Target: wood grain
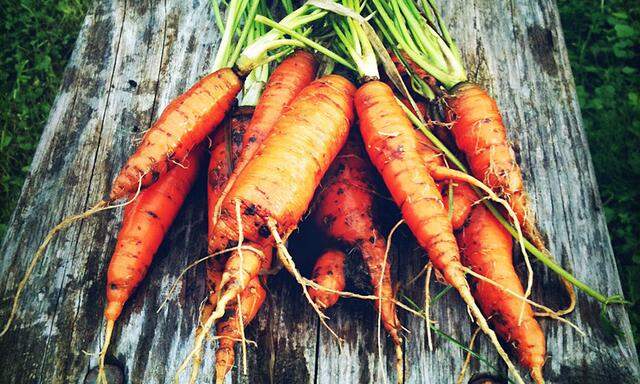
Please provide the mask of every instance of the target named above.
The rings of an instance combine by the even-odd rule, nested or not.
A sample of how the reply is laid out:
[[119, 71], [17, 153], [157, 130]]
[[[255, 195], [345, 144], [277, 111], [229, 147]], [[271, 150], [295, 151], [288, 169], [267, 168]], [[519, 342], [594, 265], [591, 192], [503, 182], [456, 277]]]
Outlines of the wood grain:
[[[169, 101], [210, 70], [219, 35], [214, 25], [210, 3], [204, 0], [182, 1], [98, 0], [86, 17], [1, 250], [2, 295], [11, 298], [30, 257], [48, 229], [68, 214], [82, 211], [107, 194], [110, 183], [139, 138]], [[556, 7], [554, 1], [456, 0], [439, 2], [463, 53], [472, 79], [487, 87], [498, 101], [518, 153], [541, 228], [550, 241], [550, 248], [560, 263], [590, 285], [609, 295], [622, 291], [607, 232]], [[66, 230], [52, 243], [27, 287], [14, 327], [0, 342], [0, 383], [82, 383], [97, 361], [94, 354], [100, 346], [106, 264], [115, 242], [121, 211], [109, 211]], [[319, 323], [292, 280], [283, 273], [269, 280], [269, 299], [248, 334], [260, 347], [249, 347], [247, 372], [237, 366], [229, 376], [228, 383], [365, 383], [382, 381], [381, 365], [388, 380], [394, 380], [393, 349], [389, 339], [384, 338], [382, 361], [377, 352], [376, 316], [371, 304], [344, 300], [329, 312], [331, 326], [346, 339], [342, 348]], [[143, 284], [125, 308], [112, 345], [110, 362], [122, 368], [127, 383], [170, 383], [177, 366], [190, 347], [199, 304], [204, 297], [203, 270], [190, 270], [166, 309], [156, 314], [156, 309], [184, 266], [205, 254], [204, 183], [198, 183], [171, 230]], [[607, 335], [598, 317], [599, 307], [595, 301], [580, 293], [577, 311], [569, 317], [588, 334], [583, 338], [569, 327], [543, 319], [550, 354], [544, 372], [549, 383], [627, 383], [640, 381], [637, 357], [626, 312], [621, 306], [608, 311], [624, 334], [618, 338]], [[455, 383], [465, 353], [436, 334], [434, 352], [428, 351], [423, 320], [401, 313], [401, 320], [410, 333], [405, 334], [405, 383]], [[452, 291], [433, 307], [432, 315], [438, 328], [466, 344], [473, 330], [464, 306]], [[421, 270], [426, 258], [404, 230], [393, 243], [398, 280], [404, 284]], [[557, 279], [537, 263], [534, 299], [559, 307], [566, 302]], [[503, 375], [506, 370], [482, 336], [476, 349]], [[208, 346], [200, 382], [209, 383], [213, 380], [213, 352]], [[418, 279], [414, 285], [402, 287], [402, 293], [421, 304], [424, 280]], [[303, 264], [310, 250], [304, 243], [294, 247], [296, 258]], [[487, 364], [473, 361], [470, 373], [495, 372]], [[2, 318], [7, 316], [11, 301], [5, 299], [0, 306]], [[433, 281], [432, 292], [445, 287]]]

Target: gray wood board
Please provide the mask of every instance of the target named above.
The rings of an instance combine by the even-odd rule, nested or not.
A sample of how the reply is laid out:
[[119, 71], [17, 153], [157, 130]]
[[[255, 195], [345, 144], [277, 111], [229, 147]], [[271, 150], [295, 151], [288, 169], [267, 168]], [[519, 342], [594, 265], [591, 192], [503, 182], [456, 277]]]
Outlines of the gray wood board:
[[[134, 147], [135, 141], [157, 116], [165, 105], [210, 69], [219, 38], [209, 1], [98, 1], [87, 15], [2, 247], [2, 290], [4, 298], [11, 298], [30, 258], [48, 229], [69, 213], [81, 212], [104, 196], [116, 173]], [[455, 1], [443, 2], [445, 16], [464, 53], [471, 78], [486, 86], [497, 99], [518, 152], [540, 225], [560, 263], [597, 290], [609, 294], [619, 293], [621, 288], [607, 232], [556, 7], [554, 1]], [[67, 229], [52, 243], [27, 286], [13, 329], [0, 341], [0, 383], [82, 383], [97, 361], [95, 354], [100, 345], [106, 268], [119, 226], [121, 211], [108, 211]], [[292, 280], [283, 273], [269, 281], [269, 299], [248, 334], [260, 347], [249, 347], [247, 375], [235, 368], [227, 382], [276, 383], [287, 382], [342, 383], [382, 381], [380, 363], [388, 379], [393, 380], [393, 348], [385, 338], [381, 363], [377, 352], [374, 310], [370, 304], [344, 300], [329, 312], [331, 324], [346, 340], [342, 348], [322, 329]], [[177, 366], [191, 346], [198, 305], [204, 296], [203, 269], [189, 271], [166, 310], [155, 312], [182, 268], [205, 253], [204, 183], [198, 183], [155, 259], [147, 278], [128, 303], [117, 326], [110, 359], [123, 368], [127, 383], [170, 383]], [[577, 310], [568, 318], [587, 332], [586, 338], [556, 321], [541, 320], [547, 336], [549, 355], [544, 374], [551, 383], [625, 383], [638, 381], [638, 361], [625, 308], [614, 307], [608, 312], [624, 333], [617, 338], [606, 335], [598, 317], [599, 307], [594, 300], [580, 293]], [[423, 321], [404, 313], [400, 316], [407, 329], [405, 349], [405, 383], [454, 383], [465, 355], [460, 349], [436, 335], [434, 352], [427, 350]], [[432, 311], [439, 328], [467, 344], [473, 329], [462, 303], [451, 291]], [[426, 257], [405, 234], [399, 234], [394, 253], [400, 282], [406, 282], [421, 269]], [[555, 307], [565, 303], [557, 279], [537, 263], [534, 298]], [[482, 336], [476, 348], [501, 372], [505, 369]], [[200, 382], [213, 382], [213, 350], [208, 346]], [[423, 280], [419, 280], [403, 292], [421, 303]], [[488, 366], [472, 361], [471, 373], [492, 371]], [[8, 315], [10, 300], [0, 306], [2, 319]], [[434, 282], [431, 287], [435, 292], [444, 286]]]

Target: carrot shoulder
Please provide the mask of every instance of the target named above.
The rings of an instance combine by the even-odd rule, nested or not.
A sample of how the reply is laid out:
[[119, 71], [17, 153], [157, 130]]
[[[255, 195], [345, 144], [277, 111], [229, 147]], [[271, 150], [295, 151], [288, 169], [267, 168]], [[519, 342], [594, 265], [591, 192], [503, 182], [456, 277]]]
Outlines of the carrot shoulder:
[[145, 188], [156, 181], [172, 167], [173, 163], [182, 163], [193, 148], [202, 141], [223, 119], [233, 103], [242, 86], [242, 81], [230, 68], [223, 68], [203, 78], [182, 95], [172, 101], [165, 109], [160, 117], [147, 132], [137, 150], [127, 161], [113, 183], [110, 195], [110, 200], [118, 200], [137, 190], [140, 184]]

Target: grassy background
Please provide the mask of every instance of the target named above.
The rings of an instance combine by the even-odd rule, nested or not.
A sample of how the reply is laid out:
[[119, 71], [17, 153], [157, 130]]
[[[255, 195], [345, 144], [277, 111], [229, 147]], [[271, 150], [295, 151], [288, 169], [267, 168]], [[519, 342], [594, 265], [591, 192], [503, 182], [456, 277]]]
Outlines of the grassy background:
[[[577, 89], [614, 249], [627, 298], [637, 303], [640, 298], [640, 165], [640, 65], [640, 2], [613, 0], [558, 0]], [[3, 1], [0, 42], [0, 164], [0, 239], [4, 234], [12, 211], [18, 198], [36, 146], [58, 88], [61, 77], [88, 5], [88, 0], [19, 0], [14, 2]], [[640, 306], [636, 303], [630, 313], [637, 341], [640, 327]]]

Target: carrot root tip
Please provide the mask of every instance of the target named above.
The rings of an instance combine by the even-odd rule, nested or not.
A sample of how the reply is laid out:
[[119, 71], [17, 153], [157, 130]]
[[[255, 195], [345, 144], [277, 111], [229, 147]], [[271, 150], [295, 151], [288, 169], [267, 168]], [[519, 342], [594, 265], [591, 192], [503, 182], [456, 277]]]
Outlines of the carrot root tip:
[[100, 352], [98, 372], [97, 379], [97, 384], [108, 384], [105, 369], [105, 362], [106, 356], [113, 332], [115, 320], [108, 320], [105, 327], [105, 333], [104, 342], [102, 348]]

